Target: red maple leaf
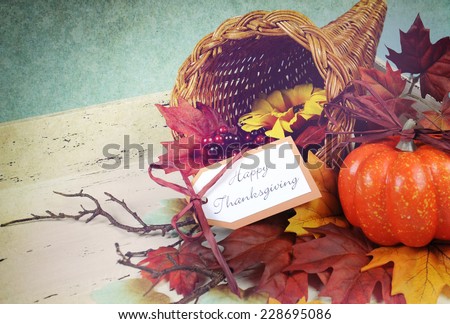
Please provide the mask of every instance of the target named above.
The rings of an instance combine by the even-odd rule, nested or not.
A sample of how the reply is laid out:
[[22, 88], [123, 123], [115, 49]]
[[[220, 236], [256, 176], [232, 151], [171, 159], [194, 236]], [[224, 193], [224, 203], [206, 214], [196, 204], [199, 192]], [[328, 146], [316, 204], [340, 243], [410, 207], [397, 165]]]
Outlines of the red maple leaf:
[[295, 140], [295, 143], [300, 147], [306, 147], [309, 145], [320, 144], [325, 138], [326, 133], [327, 125], [320, 125], [315, 121], [311, 121], [314, 117], [308, 121], [308, 125], [301, 130]]
[[[144, 259], [137, 264], [140, 266], [144, 266], [149, 269], [150, 269], [156, 273], [159, 273], [174, 266], [175, 265], [174, 261], [177, 256], [178, 252], [174, 247], [159, 247], [158, 249], [149, 251], [145, 259]], [[155, 284], [162, 279], [170, 280], [170, 274], [166, 274], [162, 277], [154, 275], [149, 272], [142, 272], [142, 276], [150, 281]]]
[[424, 97], [429, 94], [437, 100], [440, 101], [447, 92], [450, 91], [450, 37], [445, 37], [441, 39], [433, 45], [430, 40], [430, 31], [424, 27], [423, 23], [419, 14], [407, 32], [400, 31], [400, 40], [402, 52], [398, 53], [392, 49], [388, 48], [389, 53], [386, 57], [397, 65], [401, 71], [415, 74], [420, 73], [421, 96]]
[[201, 168], [205, 166], [207, 161], [203, 161], [203, 155], [201, 142], [203, 138], [209, 137], [222, 126], [226, 124], [213, 109], [198, 102], [196, 109], [184, 99], [180, 98], [178, 107], [167, 107], [157, 104], [156, 106], [165, 119], [168, 126], [175, 132], [183, 136], [173, 141], [161, 142], [167, 152], [157, 158], [160, 159], [155, 164], [163, 168], [165, 173], [169, 173], [180, 170], [189, 176], [195, 174]]
[[308, 275], [306, 272], [298, 271], [294, 271], [292, 272], [281, 272], [277, 273], [271, 277], [268, 281], [259, 285], [258, 291], [263, 292], [267, 292], [269, 296], [276, 299], [284, 304], [292, 304], [297, 303], [302, 297], [308, 298]]
[[192, 268], [205, 269], [216, 266], [214, 257], [209, 249], [201, 245], [201, 240], [191, 242], [184, 242], [178, 250], [173, 247], [161, 247], [155, 250], [152, 250], [147, 253], [147, 257], [138, 263], [139, 266], [143, 266], [149, 269], [152, 273], [145, 271], [142, 272], [143, 277], [155, 284], [162, 280], [167, 280], [170, 285], [170, 289], [175, 291], [179, 294], [186, 296], [193, 292], [197, 285], [204, 282], [206, 278], [198, 272], [182, 268], [187, 265], [191, 270]]
[[221, 120], [220, 116], [211, 108], [201, 103], [197, 103], [197, 108], [194, 107], [185, 100], [181, 98], [178, 99], [179, 105], [176, 107], [167, 107], [157, 104], [156, 106], [165, 119], [168, 126], [174, 131], [185, 136], [194, 136], [199, 138], [198, 141], [205, 137], [209, 136], [221, 126], [225, 125], [225, 122]]
[[373, 68], [359, 68], [361, 79], [354, 82], [367, 90], [367, 94], [359, 95], [354, 93], [353, 91], [347, 94], [356, 103], [354, 113], [359, 116], [357, 125], [355, 131], [362, 131], [382, 129], [387, 130], [404, 124], [405, 121], [410, 118], [417, 119], [417, 112], [413, 105], [416, 101], [401, 97], [406, 84], [406, 80], [402, 78], [400, 70], [394, 71], [387, 62], [385, 72], [380, 71]]
[[270, 218], [240, 228], [236, 230], [218, 244], [224, 247], [223, 256], [227, 261], [234, 274], [238, 274], [246, 270], [253, 269], [264, 265], [264, 270], [261, 277], [260, 282], [263, 283], [268, 280], [271, 276], [279, 272], [289, 265], [291, 258], [291, 250], [296, 236], [292, 233], [283, 232], [288, 224], [286, 217], [275, 215]]
[[308, 275], [300, 271], [284, 271], [290, 264], [292, 260], [292, 249], [295, 239], [295, 234], [284, 232], [288, 224], [287, 218], [293, 216], [287, 213], [283, 213], [238, 229], [232, 233], [218, 244], [224, 247], [223, 254], [235, 275], [242, 273], [249, 275], [253, 274], [257, 277], [256, 290], [262, 292], [266, 292], [272, 297], [284, 303], [294, 303], [303, 297], [308, 297]]
[[333, 303], [369, 303], [376, 286], [380, 282], [383, 301], [388, 303], [405, 301], [402, 296], [391, 296], [391, 279], [390, 270], [382, 267], [374, 268], [372, 272], [361, 272], [361, 268], [369, 263], [370, 259], [367, 255], [374, 247], [359, 230], [338, 227], [333, 224], [329, 224], [318, 228], [307, 230], [323, 237], [308, 241], [300, 241], [294, 245], [293, 250], [294, 259], [291, 265], [285, 270], [302, 271], [313, 274], [317, 274], [324, 282], [324, 286], [320, 291], [319, 296], [326, 297], [331, 297]]
[[393, 71], [393, 70], [388, 62], [386, 62], [386, 73], [373, 68], [366, 68], [360, 67], [359, 71], [361, 75], [361, 81], [367, 85], [371, 86], [374, 91], [384, 100], [392, 99], [399, 97], [402, 93], [404, 89], [406, 84], [406, 80], [401, 77], [401, 70]]
[[189, 176], [197, 173], [200, 168], [204, 167], [204, 163], [202, 153], [201, 139], [197, 136], [193, 135], [188, 137], [182, 137], [174, 141], [164, 142], [161, 143], [167, 152], [158, 157], [158, 162], [154, 163], [162, 168], [166, 173], [169, 173], [180, 170]]

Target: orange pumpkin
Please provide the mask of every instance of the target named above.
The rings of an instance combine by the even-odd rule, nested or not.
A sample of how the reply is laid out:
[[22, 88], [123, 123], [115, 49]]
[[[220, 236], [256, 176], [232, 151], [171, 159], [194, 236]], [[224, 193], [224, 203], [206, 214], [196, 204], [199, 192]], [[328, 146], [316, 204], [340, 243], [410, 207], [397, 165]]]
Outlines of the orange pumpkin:
[[369, 239], [381, 245], [393, 245], [400, 243], [413, 247], [425, 246], [434, 239], [445, 240], [450, 240], [450, 155], [429, 145], [417, 144], [417, 149], [413, 152], [404, 152], [395, 148], [397, 141], [391, 138], [375, 143], [365, 144], [354, 150], [347, 156], [340, 171], [338, 181], [339, 196], [345, 215], [351, 224], [361, 228]]

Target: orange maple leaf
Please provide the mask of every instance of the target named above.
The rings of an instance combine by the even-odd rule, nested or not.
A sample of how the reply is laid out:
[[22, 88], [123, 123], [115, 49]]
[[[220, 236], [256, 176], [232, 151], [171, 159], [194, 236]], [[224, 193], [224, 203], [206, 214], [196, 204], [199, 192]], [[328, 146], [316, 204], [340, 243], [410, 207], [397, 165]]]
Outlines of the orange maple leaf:
[[423, 112], [424, 118], [419, 122], [423, 127], [428, 128], [435, 130], [446, 131], [450, 130], [450, 93], [448, 93], [444, 98], [440, 108], [437, 110], [431, 110]]
[[297, 240], [292, 250], [293, 259], [290, 265], [284, 271], [303, 271], [313, 275], [317, 275], [324, 285], [319, 288], [319, 297], [330, 297], [333, 303], [370, 303], [372, 296], [387, 303], [405, 303], [402, 295], [391, 296], [391, 266], [378, 267], [367, 272], [361, 272], [361, 268], [369, 263], [370, 258], [367, 254], [374, 249], [374, 244], [367, 239], [359, 229], [338, 227], [332, 223], [318, 228], [308, 229], [313, 233], [321, 237], [307, 240]]
[[318, 158], [309, 151], [308, 160], [308, 164], [312, 175], [322, 195], [322, 197], [294, 208], [296, 215], [289, 219], [289, 224], [285, 231], [289, 232], [293, 232], [300, 236], [310, 234], [305, 228], [316, 228], [331, 223], [341, 227], [347, 227], [348, 224], [344, 217], [338, 197], [337, 184], [337, 174]]
[[362, 268], [361, 271], [366, 271], [381, 266], [390, 262], [394, 263], [391, 295], [403, 294], [408, 303], [436, 303], [439, 296], [443, 291], [446, 286], [450, 288], [450, 245], [429, 245], [422, 248], [415, 248], [403, 246], [397, 247], [382, 247], [375, 249], [369, 253], [373, 258], [370, 263]]

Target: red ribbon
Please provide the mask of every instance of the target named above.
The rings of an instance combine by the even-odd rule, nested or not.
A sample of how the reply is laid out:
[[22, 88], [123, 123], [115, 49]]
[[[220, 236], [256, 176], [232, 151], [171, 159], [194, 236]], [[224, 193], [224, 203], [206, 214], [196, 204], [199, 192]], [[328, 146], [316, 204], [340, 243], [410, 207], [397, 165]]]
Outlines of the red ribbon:
[[[148, 169], [148, 173], [151, 179], [162, 186], [170, 188], [190, 198], [188, 204], [177, 214], [173, 216], [171, 223], [174, 228], [184, 240], [191, 240], [196, 239], [204, 235], [215, 257], [225, 274], [229, 286], [232, 292], [239, 296], [239, 289], [236, 281], [226, 261], [220, 251], [216, 241], [208, 223], [202, 207], [203, 202], [203, 197], [208, 190], [216, 183], [231, 166], [236, 161], [242, 157], [243, 152], [240, 152], [232, 158], [230, 160], [220, 172], [212, 179], [197, 193], [195, 192], [191, 182], [186, 173], [172, 162], [162, 165], [151, 163]], [[177, 221], [193, 207], [194, 209], [196, 219], [200, 226], [201, 231], [195, 235], [189, 236], [182, 232], [178, 227]], [[169, 167], [177, 169], [180, 173], [186, 186], [184, 187], [179, 185], [154, 176], [152, 172], [153, 169], [164, 169]]]

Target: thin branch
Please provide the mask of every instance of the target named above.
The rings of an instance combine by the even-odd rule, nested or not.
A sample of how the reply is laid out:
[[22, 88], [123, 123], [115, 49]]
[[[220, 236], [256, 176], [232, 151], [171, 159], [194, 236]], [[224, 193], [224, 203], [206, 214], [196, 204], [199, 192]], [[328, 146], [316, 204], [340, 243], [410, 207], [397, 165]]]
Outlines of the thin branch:
[[48, 210], [45, 212], [49, 215], [46, 215], [48, 216], [31, 214], [32, 217], [18, 219], [8, 222], [1, 224], [0, 223], [0, 227], [4, 227], [9, 226], [15, 224], [33, 221], [46, 220], [56, 220], [68, 218], [73, 219], [77, 221], [82, 217], [88, 213], [82, 212], [81, 212], [77, 215], [70, 215], [62, 213], [56, 214]]
[[[81, 210], [75, 215], [60, 213], [57, 214], [51, 211], [47, 210], [45, 215], [39, 215], [31, 214], [32, 217], [14, 220], [0, 225], [1, 227], [32, 221], [70, 219], [78, 221], [85, 217], [85, 222], [89, 223], [98, 216], [104, 217], [115, 227], [134, 233], [146, 234], [155, 231], [161, 231], [163, 237], [169, 231], [175, 230], [171, 224], [147, 225], [138, 214], [129, 207], [124, 200], [119, 200], [111, 194], [106, 192], [104, 194], [108, 197], [107, 201], [111, 201], [121, 206], [126, 213], [131, 215], [134, 220], [138, 222], [139, 226], [131, 226], [121, 223], [110, 213], [103, 209], [98, 199], [80, 190], [78, 193], [68, 193], [54, 192], [55, 194], [69, 198], [85, 198], [91, 201], [96, 207], [87, 208], [80, 204]], [[178, 264], [174, 258], [167, 256], [174, 266], [161, 270], [157, 270], [146, 267], [133, 262], [131, 258], [138, 257], [145, 258], [152, 249], [143, 251], [122, 253], [118, 243], [115, 244], [116, 252], [120, 258], [117, 263], [148, 273], [159, 282], [159, 281], [172, 272], [181, 271], [186, 271], [195, 273], [209, 279], [205, 284], [201, 285], [192, 291], [189, 295], [185, 296], [175, 303], [186, 303], [197, 300], [199, 297], [218, 285], [225, 279], [225, 274], [219, 270], [211, 270], [206, 268], [194, 266]], [[177, 223], [178, 227], [191, 226], [186, 229], [186, 234], [190, 236], [199, 230], [199, 226], [193, 217]], [[183, 239], [179, 239], [168, 247], [174, 247], [183, 243]]]
[[199, 297], [218, 285], [225, 279], [225, 274], [221, 271], [216, 271], [205, 268], [201, 268], [193, 266], [177, 264], [173, 258], [170, 258], [174, 266], [164, 269], [158, 271], [132, 262], [131, 258], [137, 254], [132, 252], [123, 253], [120, 249], [119, 243], [115, 243], [116, 251], [120, 258], [117, 263], [151, 274], [150, 275], [159, 281], [166, 275], [178, 271], [185, 271], [194, 272], [210, 279], [207, 283], [196, 288], [190, 294], [175, 302], [175, 304], [187, 303], [198, 299]]
[[[79, 192], [70, 194], [69, 193], [53, 192], [56, 194], [64, 197], [73, 198], [86, 198], [95, 204], [95, 209], [88, 209], [81, 205], [81, 210], [75, 215], [60, 213], [57, 214], [48, 210], [46, 211], [47, 215], [38, 215], [32, 214], [31, 217], [15, 220], [1, 224], [0, 227], [9, 226], [15, 224], [33, 221], [45, 220], [49, 220], [72, 219], [78, 221], [84, 216], [91, 215], [85, 220], [86, 224], [90, 222], [98, 216], [103, 216], [115, 227], [134, 233], [145, 234], [156, 231], [161, 231], [162, 237], [168, 232], [174, 230], [172, 224], [165, 224], [147, 225], [138, 214], [130, 209], [124, 200], [119, 200], [111, 194], [106, 192], [104, 194], [109, 197], [108, 201], [112, 201], [118, 204], [138, 222], [140, 226], [132, 226], [121, 223], [112, 215], [104, 209], [102, 207], [98, 200], [91, 195], [87, 194], [80, 190]], [[194, 219], [188, 219], [179, 223], [178, 226], [181, 227], [197, 224]]]
[[222, 272], [216, 272], [216, 276], [212, 278], [211, 279], [208, 283], [195, 289], [190, 295], [184, 297], [178, 301], [173, 304], [185, 304], [197, 299], [201, 296], [206, 293], [213, 288], [219, 285], [225, 278], [225, 274]]
[[127, 254], [123, 255], [125, 257], [119, 260], [118, 259], [118, 263], [136, 269], [149, 273], [152, 277], [157, 278], [164, 276], [172, 272], [177, 271], [188, 271], [197, 273], [211, 278], [216, 276], [217, 272], [215, 271], [204, 268], [200, 268], [187, 265], [180, 265], [176, 264], [172, 267], [164, 269], [160, 271], [154, 270], [150, 268], [136, 264], [131, 262], [131, 258], [127, 257]]
[[116, 198], [111, 194], [107, 192], [104, 192], [105, 195], [109, 197], [110, 197], [109, 201], [113, 201], [117, 203], [122, 206], [122, 208], [126, 210], [128, 213], [132, 215], [134, 219], [144, 227], [148, 225], [139, 217], [137, 213], [131, 210], [125, 202], [126, 201], [122, 200], [121, 201]]

